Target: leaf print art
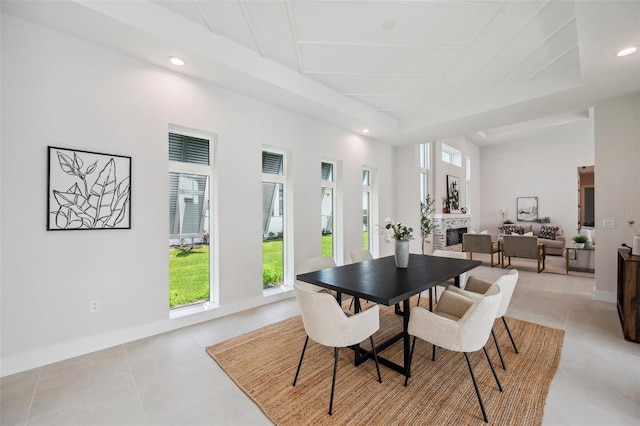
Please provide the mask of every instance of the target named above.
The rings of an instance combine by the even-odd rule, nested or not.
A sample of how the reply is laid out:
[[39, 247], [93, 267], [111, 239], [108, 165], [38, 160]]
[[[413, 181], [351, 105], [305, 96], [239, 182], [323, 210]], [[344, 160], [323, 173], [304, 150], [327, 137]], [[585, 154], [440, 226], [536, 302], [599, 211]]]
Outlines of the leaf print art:
[[49, 188], [47, 230], [130, 229], [130, 195], [131, 157], [103, 154], [86, 151], [49, 147]]

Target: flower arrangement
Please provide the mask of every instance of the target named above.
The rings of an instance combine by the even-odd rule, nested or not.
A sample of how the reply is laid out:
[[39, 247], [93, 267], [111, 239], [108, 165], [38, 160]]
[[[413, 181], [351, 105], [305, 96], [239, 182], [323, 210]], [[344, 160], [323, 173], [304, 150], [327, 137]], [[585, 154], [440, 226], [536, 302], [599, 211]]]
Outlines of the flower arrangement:
[[636, 225], [634, 220], [629, 220], [628, 222], [629, 228], [630, 226], [633, 230], [636, 236], [640, 236], [640, 226]]
[[385, 219], [386, 224], [382, 231], [384, 231], [384, 238], [385, 242], [389, 242], [393, 239], [400, 241], [408, 241], [413, 239], [413, 228], [407, 226], [400, 223], [396, 223], [390, 219]]

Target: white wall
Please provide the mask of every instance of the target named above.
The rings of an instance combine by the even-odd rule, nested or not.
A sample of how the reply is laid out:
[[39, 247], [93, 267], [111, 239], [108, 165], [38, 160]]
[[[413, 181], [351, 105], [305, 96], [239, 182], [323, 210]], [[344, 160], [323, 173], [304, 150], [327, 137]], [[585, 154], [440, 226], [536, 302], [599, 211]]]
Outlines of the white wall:
[[[617, 275], [617, 251], [622, 242], [632, 245], [633, 232], [626, 222], [633, 220], [640, 225], [640, 169], [638, 165], [640, 161], [640, 93], [633, 94], [605, 100], [595, 105], [595, 182], [596, 256], [596, 291], [594, 295], [596, 299], [615, 302]], [[615, 229], [602, 229], [602, 220], [615, 220]]]
[[[293, 201], [294, 273], [304, 272], [304, 259], [320, 255], [320, 162], [323, 157], [342, 161], [343, 253], [361, 247], [362, 166], [375, 167], [381, 215], [393, 216], [391, 199], [393, 150], [388, 146], [181, 75], [9, 16], [2, 16], [2, 63], [1, 254], [1, 346], [2, 376], [11, 373], [292, 296], [290, 292], [265, 299], [262, 289], [261, 254], [261, 148], [265, 145], [286, 149], [290, 153]], [[215, 162], [217, 204], [213, 209], [218, 233], [219, 308], [170, 321], [168, 303], [167, 131], [170, 123], [218, 134]], [[46, 232], [47, 145], [132, 156], [132, 230]], [[101, 299], [102, 310], [89, 314], [90, 299]]]
[[[571, 238], [577, 233], [578, 211], [577, 167], [594, 164], [594, 148], [593, 119], [586, 120], [531, 132], [514, 140], [505, 140], [506, 143], [482, 147], [480, 154], [482, 167], [481, 174], [481, 221], [480, 228], [486, 229], [496, 237], [501, 221], [500, 208], [507, 211], [506, 217], [516, 222], [516, 205], [518, 197], [538, 197], [539, 218], [549, 216], [553, 224], [562, 226], [566, 237]], [[596, 184], [596, 194], [601, 189]]]

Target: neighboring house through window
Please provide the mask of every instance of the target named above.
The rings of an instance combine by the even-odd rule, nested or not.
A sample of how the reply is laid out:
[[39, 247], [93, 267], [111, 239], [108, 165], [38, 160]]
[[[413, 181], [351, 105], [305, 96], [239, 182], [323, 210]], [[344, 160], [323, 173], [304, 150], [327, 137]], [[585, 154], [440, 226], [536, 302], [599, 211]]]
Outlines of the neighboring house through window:
[[263, 289], [281, 286], [285, 283], [286, 247], [285, 197], [286, 189], [285, 153], [268, 150], [262, 150], [262, 179], [263, 237]]

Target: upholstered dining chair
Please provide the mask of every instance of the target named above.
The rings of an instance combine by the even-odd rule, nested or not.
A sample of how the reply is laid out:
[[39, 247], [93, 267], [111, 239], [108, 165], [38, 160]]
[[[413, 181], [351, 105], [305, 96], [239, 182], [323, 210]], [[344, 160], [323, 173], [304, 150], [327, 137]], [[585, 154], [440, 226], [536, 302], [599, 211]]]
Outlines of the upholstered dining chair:
[[[452, 258], [463, 259], [467, 259], [467, 254], [463, 252], [459, 252], [446, 250], [440, 250], [438, 249], [433, 251], [432, 255], [435, 256]], [[459, 276], [460, 287], [464, 289], [468, 273], [464, 273]], [[434, 296], [434, 300], [437, 304], [437, 290], [435, 287], [429, 290], [429, 297]], [[437, 285], [438, 286], [445, 287], [450, 284], [453, 284], [454, 280], [452, 279]], [[419, 305], [421, 297], [421, 294], [419, 294], [417, 304]]]
[[[465, 289], [460, 289], [454, 286], [447, 287], [448, 289], [464, 296], [473, 298], [478, 297], [482, 297], [492, 286], [496, 285], [500, 287], [502, 295], [500, 306], [496, 315], [496, 319], [501, 318], [516, 354], [518, 350], [505, 318], [505, 315], [509, 307], [511, 299], [515, 289], [519, 275], [518, 271], [514, 269], [508, 273], [501, 276], [494, 282], [490, 282], [478, 279], [474, 276], [470, 276], [467, 282]], [[497, 339], [493, 326], [491, 331], [503, 369], [507, 369]]]
[[[492, 236], [489, 234], [482, 234], [464, 233], [463, 238], [462, 251], [470, 254], [470, 259], [473, 259], [473, 253], [479, 253], [490, 254], [491, 257], [490, 262], [490, 266], [493, 267], [500, 264], [500, 249], [497, 241], [492, 241]], [[494, 253], [496, 256], [496, 261], [494, 264]]]
[[350, 256], [353, 263], [355, 263], [367, 260], [373, 259], [373, 257], [370, 251], [366, 250], [362, 249], [364, 250], [360, 250], [352, 251], [350, 252]]
[[[307, 259], [306, 264], [306, 268], [307, 272], [312, 272], [337, 266], [335, 260], [331, 257], [325, 256], [321, 256], [323, 257], [318, 257]], [[319, 291], [324, 290], [322, 287], [313, 285], [313, 284], [302, 282], [297, 282], [297, 284], [307, 289], [315, 291]], [[335, 292], [330, 292], [330, 293], [335, 295]]]
[[499, 286], [492, 286], [490, 290], [481, 297], [471, 299], [447, 289], [442, 294], [440, 300], [433, 312], [420, 307], [412, 309], [408, 326], [408, 332], [413, 338], [410, 356], [410, 360], [405, 379], [405, 386], [407, 386], [417, 337], [436, 346], [453, 351], [464, 353], [485, 423], [489, 421], [484, 406], [468, 353], [483, 350], [497, 384], [499, 391], [503, 389], [485, 347], [500, 304], [502, 294]]
[[379, 329], [379, 305], [373, 305], [368, 309], [350, 316], [344, 313], [334, 297], [323, 291], [317, 292], [301, 287], [297, 282], [294, 286], [305, 330], [307, 334], [293, 382], [293, 386], [296, 385], [308, 342], [310, 338], [318, 344], [334, 348], [334, 362], [330, 401], [328, 414], [332, 414], [339, 351], [339, 347], [347, 347], [361, 343], [368, 338], [371, 344], [379, 382], [381, 383], [381, 376], [375, 346], [372, 335]]
[[[356, 263], [364, 261], [373, 259], [373, 257], [370, 251], [362, 249], [362, 250], [351, 251], [350, 254], [351, 259], [353, 263]], [[348, 309], [352, 309], [355, 298], [352, 298]]]

